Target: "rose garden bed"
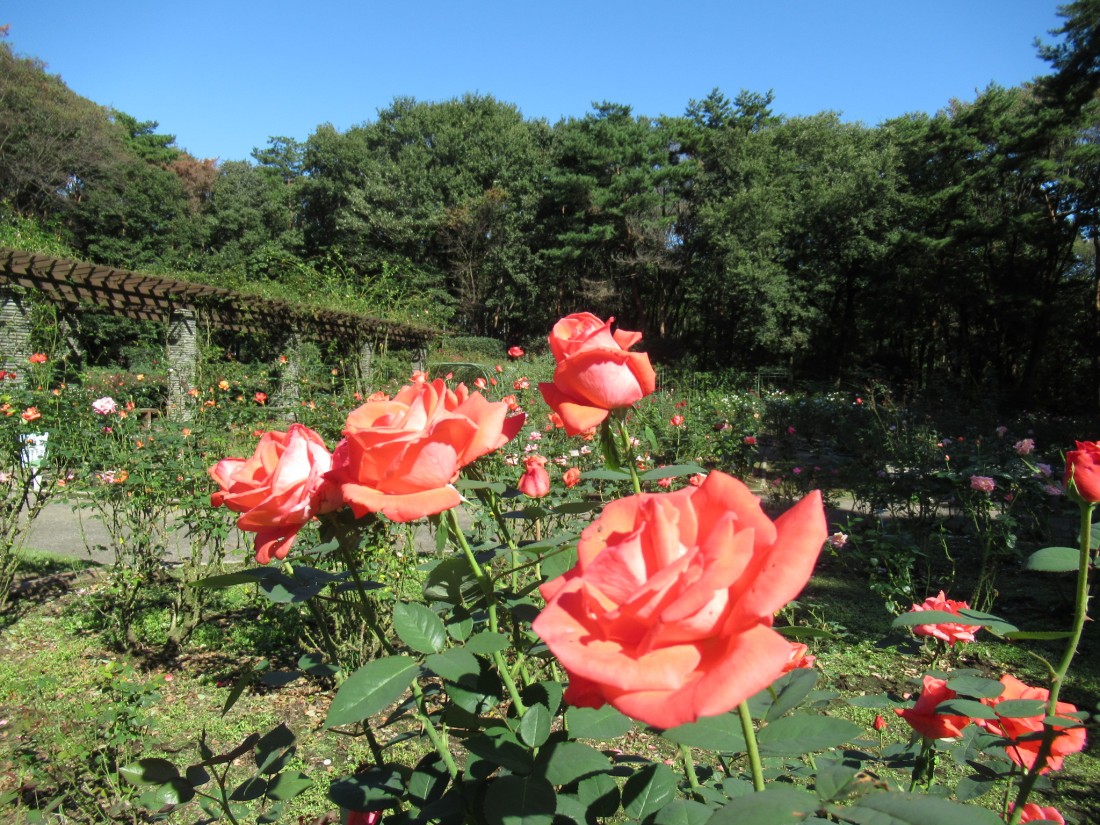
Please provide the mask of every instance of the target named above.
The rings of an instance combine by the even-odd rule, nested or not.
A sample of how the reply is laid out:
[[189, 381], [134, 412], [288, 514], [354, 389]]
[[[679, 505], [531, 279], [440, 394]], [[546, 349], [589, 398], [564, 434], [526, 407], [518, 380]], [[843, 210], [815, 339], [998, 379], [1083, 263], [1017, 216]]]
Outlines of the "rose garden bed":
[[[426, 375], [347, 407], [338, 395], [308, 399], [289, 427], [212, 375], [191, 422], [147, 427], [127, 416], [126, 403], [80, 403], [73, 390], [21, 401], [24, 423], [53, 427], [47, 485], [25, 501], [82, 488], [115, 542], [116, 564], [104, 570], [16, 586], [7, 614], [3, 679], [6, 805], [22, 820], [312, 821], [332, 814], [354, 822], [463, 822], [544, 824], [628, 819], [651, 823], [793, 822], [978, 823], [1007, 819], [1009, 802], [1039, 801], [1082, 823], [1098, 814], [1085, 789], [1096, 771], [1079, 733], [1098, 697], [1093, 638], [1083, 629], [1092, 552], [1064, 522], [1072, 510], [1044, 423], [933, 425], [875, 388], [820, 396], [660, 389], [634, 335], [580, 314], [563, 320], [549, 339], [553, 363], [518, 352], [477, 378], [477, 390]], [[227, 557], [229, 518], [206, 501], [211, 491], [256, 538], [255, 561]], [[162, 549], [169, 531], [186, 530], [193, 554], [166, 573]], [[1044, 691], [998, 704], [1009, 675]], [[1087, 498], [1095, 447], [1073, 453]], [[911, 620], [903, 614], [943, 588], [953, 597]], [[435, 549], [414, 541], [411, 527], [428, 521]], [[910, 626], [958, 644], [916, 644]], [[1050, 685], [1062, 704], [1042, 722]]]

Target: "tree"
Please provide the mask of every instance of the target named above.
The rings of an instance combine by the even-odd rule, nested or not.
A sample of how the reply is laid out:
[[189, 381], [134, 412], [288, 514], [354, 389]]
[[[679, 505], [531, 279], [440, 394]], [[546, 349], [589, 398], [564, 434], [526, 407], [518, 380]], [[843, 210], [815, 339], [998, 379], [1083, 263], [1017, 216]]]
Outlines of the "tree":
[[470, 95], [441, 103], [420, 103], [410, 98], [399, 98], [374, 121], [340, 133], [330, 126], [322, 126], [307, 140], [304, 162], [308, 177], [303, 188], [306, 242], [311, 255], [335, 254], [365, 276], [388, 263], [407, 260], [423, 273], [431, 273], [459, 302], [460, 322], [469, 333], [503, 335], [523, 320], [524, 312], [516, 298], [531, 288], [531, 256], [524, 244], [532, 222], [542, 165], [544, 124], [525, 122], [516, 108], [487, 96]]
[[19, 212], [45, 216], [65, 211], [79, 201], [84, 185], [103, 176], [104, 170], [115, 162], [120, 150], [105, 109], [71, 92], [59, 78], [47, 72], [45, 64], [38, 60], [16, 56], [8, 43], [0, 41], [0, 200], [9, 202]]
[[653, 348], [674, 333], [681, 295], [677, 227], [683, 204], [682, 185], [688, 174], [681, 161], [673, 123], [634, 116], [629, 106], [605, 102], [584, 118], [564, 120], [554, 127], [553, 156], [540, 210], [543, 239], [539, 244], [547, 282], [554, 290], [546, 302], [556, 316], [584, 308], [603, 315], [615, 315], [621, 322], [648, 334]]

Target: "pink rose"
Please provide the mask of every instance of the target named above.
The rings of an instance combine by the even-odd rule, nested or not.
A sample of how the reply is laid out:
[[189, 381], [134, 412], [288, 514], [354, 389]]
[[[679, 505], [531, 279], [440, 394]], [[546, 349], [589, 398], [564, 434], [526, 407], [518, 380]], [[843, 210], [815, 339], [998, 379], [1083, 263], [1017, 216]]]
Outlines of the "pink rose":
[[[944, 622], [946, 623], [917, 625], [912, 628], [914, 635], [929, 636], [942, 640], [952, 646], [957, 642], [971, 642], [975, 640], [974, 634], [980, 629], [981, 625], [969, 625], [962, 622]], [[914, 604], [909, 612], [918, 612], [932, 610], [941, 611], [958, 615], [961, 609], [970, 609], [967, 602], [946, 599], [942, 589], [937, 596], [928, 598], [920, 605]]]
[[117, 412], [117, 402], [111, 397], [102, 397], [92, 402], [91, 406], [93, 411], [100, 415], [109, 415]]
[[566, 701], [576, 706], [595, 707], [610, 704], [625, 714], [661, 729], [728, 711], [774, 681], [791, 661], [791, 643], [772, 629], [773, 615], [799, 592], [808, 580], [827, 533], [820, 493], [814, 491], [773, 523], [763, 512], [759, 501], [743, 483], [716, 470], [698, 487], [688, 486], [671, 493], [641, 494], [611, 502], [580, 537], [576, 567], [539, 588], [547, 604], [532, 626], [570, 675]]
[[533, 455], [524, 459], [525, 470], [518, 483], [518, 489], [526, 496], [532, 498], [540, 498], [546, 496], [550, 490], [550, 481], [548, 473], [545, 468], [546, 462], [545, 456]]
[[221, 489], [211, 495], [211, 506], [225, 505], [228, 509], [242, 514], [236, 523], [240, 529], [257, 534], [255, 540], [256, 562], [266, 564], [273, 558], [285, 558], [302, 526], [317, 515], [338, 509], [342, 505], [337, 490], [323, 479], [332, 464], [332, 457], [318, 434], [301, 424], [292, 424], [287, 432], [266, 432], [260, 440], [252, 457], [248, 459], [228, 458], [220, 461], [208, 471]]
[[598, 426], [607, 418], [611, 410], [629, 407], [654, 391], [656, 375], [646, 354], [627, 351], [642, 338], [640, 333], [622, 330], [610, 331], [613, 318], [605, 322], [590, 313], [577, 313], [564, 318], [556, 323], [548, 340], [557, 365], [552, 383], [540, 383], [539, 388], [546, 402], [562, 418], [568, 435], [575, 435]]
[[1021, 456], [1026, 456], [1033, 452], [1035, 448], [1035, 443], [1033, 439], [1029, 438], [1018, 441], [1015, 443], [1013, 448], [1016, 453]]
[[989, 477], [975, 475], [970, 477], [970, 485], [972, 489], [982, 492], [988, 493], [992, 493], [995, 488], [995, 483], [993, 479]]

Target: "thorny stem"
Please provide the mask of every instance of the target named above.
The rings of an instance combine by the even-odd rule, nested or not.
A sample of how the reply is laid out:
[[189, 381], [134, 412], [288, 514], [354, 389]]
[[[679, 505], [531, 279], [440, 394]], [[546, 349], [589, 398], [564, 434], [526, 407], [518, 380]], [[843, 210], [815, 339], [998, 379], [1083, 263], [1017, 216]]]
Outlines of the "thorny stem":
[[[339, 550], [347, 568], [356, 586], [355, 589], [359, 600], [361, 617], [368, 628], [388, 654], [393, 654], [395, 649], [378, 626], [374, 613], [369, 601], [364, 583], [357, 567], [353, 553], [353, 545], [348, 542], [350, 530], [344, 529], [339, 529], [337, 537]], [[356, 532], [356, 545], [358, 542], [358, 531]]]
[[[1052, 675], [1047, 704], [1047, 717], [1056, 717], [1058, 699], [1061, 688], [1065, 682], [1088, 618], [1092, 515], [1095, 504], [1079, 500], [1080, 514], [1078, 573], [1075, 591], [1074, 621], [1059, 665]], [[1023, 812], [1023, 807], [1041, 772], [1046, 766], [1055, 739], [1060, 733], [1051, 723], [1044, 721], [1044, 735], [1034, 762], [1021, 781], [1013, 812], [1009, 820], [1010, 825], [1018, 824]]]

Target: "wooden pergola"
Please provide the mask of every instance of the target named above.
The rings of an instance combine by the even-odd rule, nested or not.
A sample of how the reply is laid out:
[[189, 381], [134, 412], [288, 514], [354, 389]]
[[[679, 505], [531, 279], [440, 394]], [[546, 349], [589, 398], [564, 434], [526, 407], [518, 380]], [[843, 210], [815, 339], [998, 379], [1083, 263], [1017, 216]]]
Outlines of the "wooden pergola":
[[270, 334], [273, 330], [290, 329], [315, 340], [384, 340], [401, 349], [419, 349], [438, 336], [439, 332], [353, 313], [314, 308], [285, 301], [244, 295], [229, 289], [0, 247], [0, 283], [36, 290], [49, 300], [69, 310], [81, 311], [93, 307], [133, 319], [167, 322], [181, 309], [193, 309], [220, 329], [253, 334]]
[[[186, 393], [194, 381], [197, 351], [196, 328], [198, 319], [219, 329], [254, 335], [278, 335], [290, 340], [342, 341], [357, 350], [361, 375], [369, 381], [374, 351], [380, 346], [412, 351], [414, 368], [423, 368], [426, 348], [441, 332], [357, 314], [247, 295], [224, 288], [0, 247], [0, 329], [4, 334], [3, 349], [25, 363], [24, 349], [30, 328], [19, 329], [20, 319], [26, 324], [26, 310], [18, 301], [18, 288], [34, 291], [68, 312], [100, 311], [139, 320], [164, 322], [168, 327], [169, 409], [184, 410]], [[296, 399], [296, 386], [287, 388]], [[290, 369], [290, 377], [296, 377], [297, 369]]]

